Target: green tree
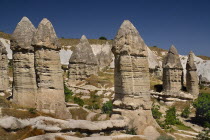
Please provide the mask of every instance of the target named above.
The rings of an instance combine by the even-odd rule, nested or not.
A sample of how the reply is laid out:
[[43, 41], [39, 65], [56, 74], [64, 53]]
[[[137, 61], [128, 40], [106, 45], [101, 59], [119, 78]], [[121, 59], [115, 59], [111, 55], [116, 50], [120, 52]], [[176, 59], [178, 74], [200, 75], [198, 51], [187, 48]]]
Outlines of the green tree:
[[186, 118], [188, 118], [190, 113], [190, 107], [188, 106], [186, 107], [185, 107], [181, 114], [181, 117]]
[[196, 118], [197, 118], [202, 121], [203, 124], [206, 124], [204, 123], [209, 124], [210, 122], [210, 94], [206, 93], [201, 93], [203, 94], [200, 94], [198, 98], [194, 101], [193, 105], [196, 109]]
[[159, 111], [160, 107], [161, 106], [155, 105], [153, 105], [151, 111], [152, 109], [152, 114], [155, 120], [156, 119], [160, 119], [162, 115], [163, 114]]
[[99, 40], [107, 40], [107, 38], [103, 36], [99, 37]]

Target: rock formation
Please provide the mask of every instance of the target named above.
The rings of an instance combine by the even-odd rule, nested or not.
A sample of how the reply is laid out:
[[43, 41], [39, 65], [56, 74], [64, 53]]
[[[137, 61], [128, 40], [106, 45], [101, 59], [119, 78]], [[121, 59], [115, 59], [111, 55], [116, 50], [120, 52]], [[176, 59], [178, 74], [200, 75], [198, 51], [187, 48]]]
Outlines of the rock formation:
[[183, 83], [183, 68], [180, 60], [179, 55], [176, 48], [172, 45], [167, 55], [164, 59], [163, 64], [163, 90], [166, 92], [178, 92], [182, 89]]
[[17, 104], [24, 107], [35, 107], [35, 95], [37, 91], [36, 77], [35, 73], [34, 62], [34, 49], [31, 45], [31, 43], [34, 33], [36, 29], [27, 17], [23, 17], [21, 21], [18, 24], [15, 30], [12, 35], [11, 44], [11, 48], [13, 51], [13, 102]]
[[196, 71], [197, 69], [194, 62], [194, 53], [191, 51], [188, 56], [188, 58], [186, 66], [187, 73], [186, 74], [186, 84], [187, 90], [188, 92], [196, 97], [197, 97], [199, 93], [199, 89], [198, 84], [199, 84], [198, 77]]
[[9, 82], [8, 69], [8, 63], [7, 52], [5, 47], [1, 41], [0, 42], [0, 92], [6, 91], [7, 90], [9, 86]]
[[50, 21], [45, 18], [40, 22], [40, 23], [36, 32], [33, 38], [32, 45], [34, 46], [35, 54], [35, 63], [37, 83], [38, 87], [37, 100], [37, 109], [44, 112], [48, 113], [55, 114], [56, 117], [61, 118], [68, 118], [70, 115], [68, 111], [66, 110], [64, 96], [64, 85], [63, 77], [60, 60], [59, 54], [59, 50], [60, 48], [58, 43], [58, 39], [55, 32], [53, 27]]
[[115, 56], [115, 74], [114, 78], [115, 82], [115, 92], [114, 105], [116, 109], [114, 109], [114, 113], [119, 113], [123, 116], [127, 118], [128, 124], [132, 127], [137, 128], [137, 134], [142, 134], [148, 127], [152, 127], [156, 124], [151, 114], [151, 104], [149, 91], [150, 89], [149, 68], [147, 47], [137, 30], [129, 20], [125, 20], [122, 24], [114, 40], [113, 46], [112, 50]]
[[98, 63], [96, 58], [94, 54], [93, 53], [92, 49], [86, 37], [83, 35], [80, 40], [80, 42], [76, 47], [71, 56], [69, 62], [69, 83], [72, 84], [76, 83], [76, 81], [80, 81], [84, 80], [92, 75], [92, 74], [95, 75], [97, 74], [97, 69], [98, 69], [97, 65]]

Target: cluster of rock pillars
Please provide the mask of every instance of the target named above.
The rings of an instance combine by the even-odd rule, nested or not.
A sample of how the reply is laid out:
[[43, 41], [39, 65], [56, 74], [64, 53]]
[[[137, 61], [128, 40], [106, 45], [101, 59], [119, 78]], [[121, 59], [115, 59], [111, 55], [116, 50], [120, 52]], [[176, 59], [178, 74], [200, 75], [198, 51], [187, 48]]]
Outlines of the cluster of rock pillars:
[[[13, 52], [13, 97], [12, 101], [19, 106], [34, 108], [42, 112], [54, 114], [57, 117], [63, 119], [71, 118], [71, 115], [65, 106], [63, 73], [61, 67], [59, 55], [60, 45], [54, 29], [50, 21], [45, 18], [41, 21], [37, 29], [33, 25], [28, 18], [24, 17], [18, 24], [12, 36], [11, 43], [11, 48]], [[129, 125], [133, 127], [137, 128], [137, 133], [141, 133], [147, 129], [155, 128], [159, 127], [152, 116], [151, 111], [150, 88], [150, 81], [147, 46], [132, 23], [126, 19], [120, 27], [114, 40], [112, 47], [112, 51], [115, 57], [114, 83], [115, 91], [115, 95], [113, 103], [115, 108], [113, 111], [113, 116], [119, 117], [116, 113], [126, 117]], [[92, 74], [97, 74], [98, 70], [97, 64], [97, 60], [94, 55], [90, 45], [86, 37], [82, 36], [80, 42], [76, 47], [69, 61], [69, 83], [74, 84], [79, 81], [84, 80]], [[164, 94], [180, 92], [183, 86], [183, 70], [178, 53], [175, 47], [172, 45], [169, 51], [163, 62], [163, 88]], [[187, 63], [186, 85], [188, 93], [185, 94], [190, 94], [195, 98], [197, 97], [199, 92], [198, 85], [198, 78], [196, 72], [196, 67], [193, 59], [194, 53], [190, 52]], [[9, 87], [8, 72], [8, 62], [6, 48], [0, 42], [0, 90], [3, 91]]]

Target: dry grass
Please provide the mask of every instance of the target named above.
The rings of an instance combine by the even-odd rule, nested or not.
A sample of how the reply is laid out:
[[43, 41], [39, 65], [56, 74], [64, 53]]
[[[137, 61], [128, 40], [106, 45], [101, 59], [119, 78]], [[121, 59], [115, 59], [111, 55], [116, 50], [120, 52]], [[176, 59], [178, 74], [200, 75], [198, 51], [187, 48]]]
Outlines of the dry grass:
[[[73, 46], [74, 47], [79, 43], [80, 39], [68, 39], [60, 38], [59, 40], [62, 46]], [[88, 39], [89, 43], [92, 44], [104, 44], [108, 41], [111, 45], [112, 41], [113, 40], [106, 40], [92, 39]]]
[[88, 112], [81, 107], [79, 108], [72, 108], [69, 110], [72, 115], [72, 118], [76, 120], [86, 120], [86, 118], [88, 114]]
[[16, 130], [18, 131], [12, 132], [8, 131], [1, 128], [0, 127], [0, 131], [1, 137], [0, 135], [0, 140], [22, 140], [26, 138], [34, 136], [46, 134], [45, 133], [43, 130], [35, 129], [34, 129], [30, 127], [27, 127], [20, 130]]
[[206, 56], [199, 55], [197, 56], [204, 60], [210, 60], [210, 57]]
[[134, 137], [121, 138], [113, 138], [113, 140], [147, 140], [142, 138], [141, 138], [137, 136], [132, 136]]
[[209, 93], [210, 95], [210, 88], [209, 87], [205, 87], [201, 89], [200, 88], [200, 93]]
[[11, 39], [11, 35], [0, 31], [0, 38], [2, 38], [10, 40]]

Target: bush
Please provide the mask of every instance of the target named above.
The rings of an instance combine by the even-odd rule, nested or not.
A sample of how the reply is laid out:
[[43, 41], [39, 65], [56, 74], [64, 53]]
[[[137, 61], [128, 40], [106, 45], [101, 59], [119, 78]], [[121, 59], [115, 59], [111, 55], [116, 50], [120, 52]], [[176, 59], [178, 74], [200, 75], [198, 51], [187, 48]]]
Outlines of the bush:
[[189, 107], [185, 107], [181, 114], [181, 117], [186, 118], [188, 118], [190, 113], [190, 107], [188, 106]]
[[126, 134], [133, 135], [137, 135], [136, 131], [137, 129], [135, 127], [129, 128], [127, 126], [126, 130]]
[[74, 97], [74, 103], [78, 104], [79, 106], [83, 106], [84, 105], [84, 101], [82, 99], [78, 97]]
[[111, 101], [107, 101], [109, 102], [104, 103], [102, 107], [102, 112], [106, 114], [111, 114], [113, 106], [113, 105]]
[[167, 125], [171, 125], [180, 124], [180, 122], [177, 117], [176, 112], [176, 108], [174, 107], [169, 108], [166, 112], [166, 117], [165, 115], [166, 120], [165, 118], [165, 124]]
[[160, 107], [161, 106], [155, 105], [153, 105], [151, 111], [152, 109], [152, 114], [155, 119], [160, 119], [162, 115], [163, 114], [159, 111]]
[[203, 131], [199, 133], [196, 137], [198, 140], [210, 140], [209, 134], [210, 132], [209, 130], [205, 130], [205, 128]]
[[162, 135], [158, 137], [157, 140], [174, 140], [174, 138], [170, 136]]
[[196, 118], [197, 118], [202, 121], [203, 125], [204, 124], [210, 123], [210, 94], [205, 93], [201, 93], [203, 94], [200, 94], [198, 98], [194, 101], [193, 105], [196, 109]]
[[99, 40], [107, 40], [107, 38], [103, 36], [99, 37]]
[[67, 88], [65, 84], [64, 85], [65, 101], [67, 102], [70, 101], [72, 98], [73, 92]]
[[28, 111], [32, 114], [36, 114], [36, 112], [37, 112], [35, 108], [29, 108]]

